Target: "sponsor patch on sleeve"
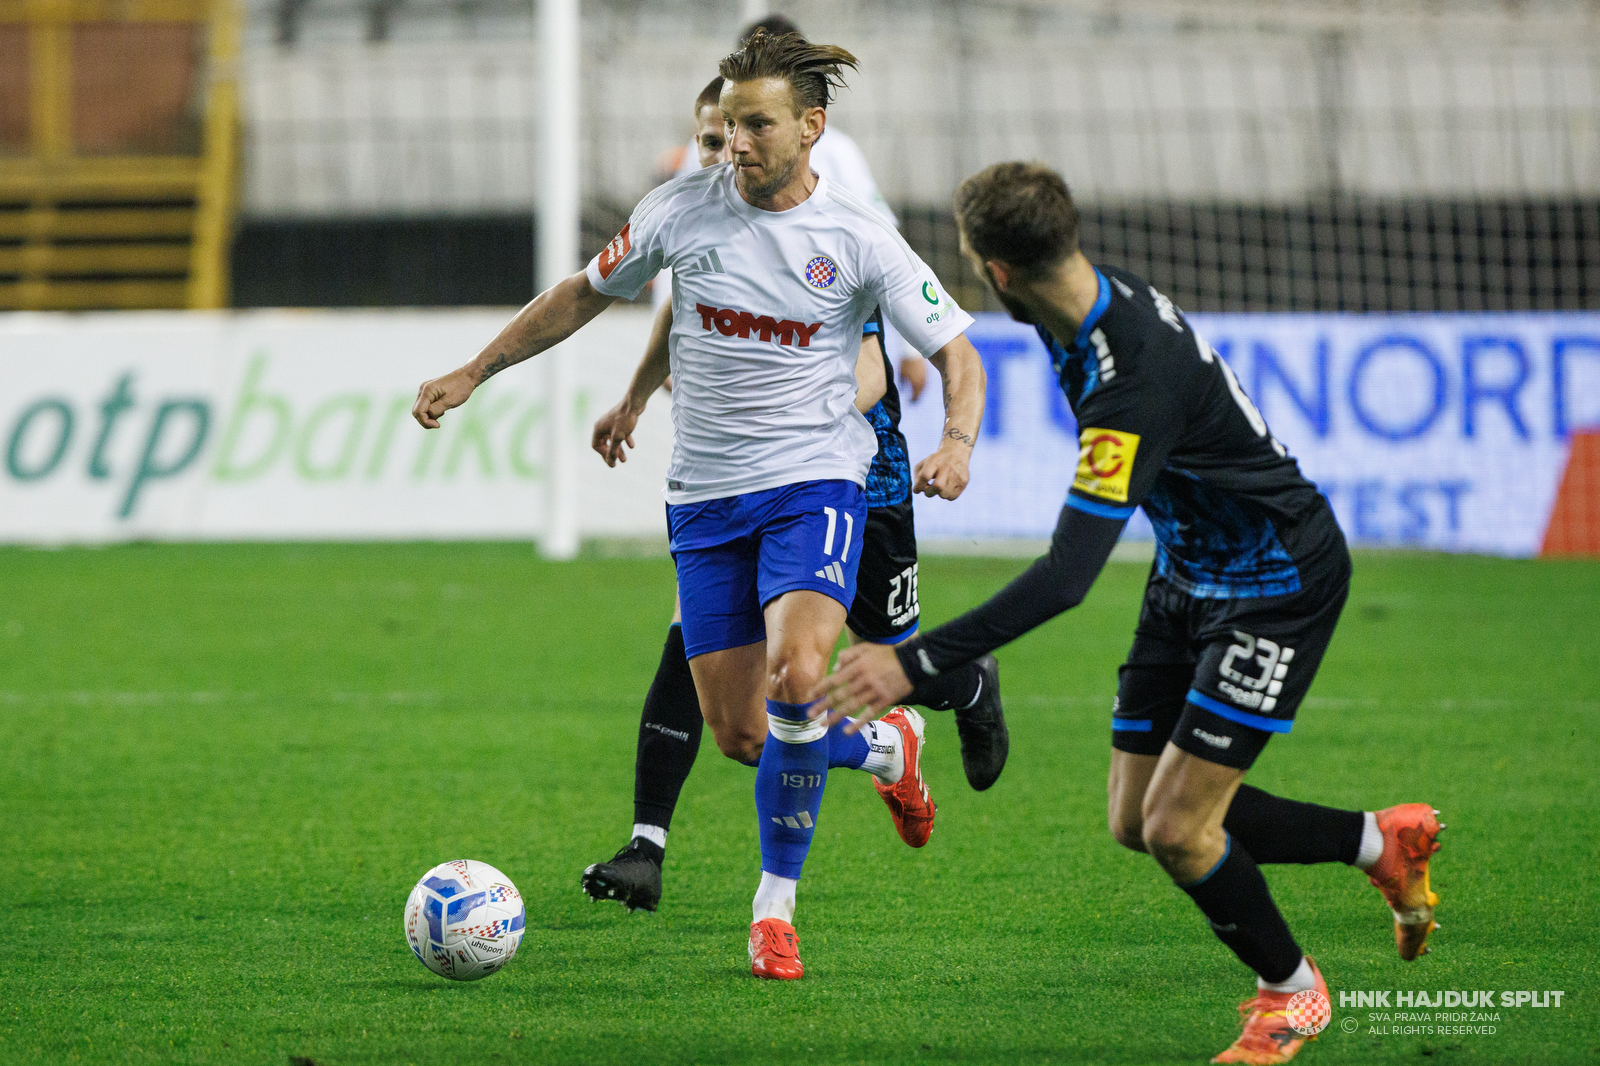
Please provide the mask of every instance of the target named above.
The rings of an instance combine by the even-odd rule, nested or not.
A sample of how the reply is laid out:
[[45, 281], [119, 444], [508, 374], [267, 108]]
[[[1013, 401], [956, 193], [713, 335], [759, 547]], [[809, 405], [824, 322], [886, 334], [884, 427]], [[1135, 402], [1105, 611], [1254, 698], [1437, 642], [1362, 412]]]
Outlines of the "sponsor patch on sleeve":
[[598, 256], [598, 269], [602, 279], [608, 279], [610, 274], [631, 250], [630, 231], [631, 223], [625, 225], [619, 233]]
[[1126, 503], [1135, 454], [1140, 438], [1138, 434], [1098, 428], [1083, 428], [1080, 434], [1080, 458], [1073, 486], [1077, 490], [1107, 501]]

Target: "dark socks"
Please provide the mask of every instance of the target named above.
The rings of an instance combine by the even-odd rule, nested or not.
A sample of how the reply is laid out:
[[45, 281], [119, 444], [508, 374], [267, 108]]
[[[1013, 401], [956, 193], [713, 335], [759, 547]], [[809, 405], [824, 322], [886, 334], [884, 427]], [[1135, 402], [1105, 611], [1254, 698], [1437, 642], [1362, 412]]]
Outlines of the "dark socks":
[[1210, 872], [1198, 881], [1180, 887], [1189, 894], [1205, 915], [1217, 936], [1258, 976], [1269, 983], [1286, 981], [1298, 967], [1303, 955], [1271, 897], [1267, 884], [1256, 863], [1239, 842], [1230, 837], [1223, 857]]
[[1358, 856], [1364, 825], [1364, 814], [1359, 811], [1347, 811], [1277, 797], [1246, 784], [1239, 787], [1222, 824], [1226, 832], [1259, 864], [1282, 863], [1311, 864], [1334, 862], [1354, 864]]
[[661, 661], [644, 703], [637, 748], [634, 804], [635, 822], [668, 828], [680, 791], [693, 766], [702, 737], [703, 722], [693, 679], [687, 660], [681, 626], [670, 625]]
[[981, 675], [976, 663], [969, 663], [958, 668], [946, 671], [924, 680], [915, 687], [908, 700], [912, 703], [937, 711], [966, 708], [974, 702], [979, 694]]

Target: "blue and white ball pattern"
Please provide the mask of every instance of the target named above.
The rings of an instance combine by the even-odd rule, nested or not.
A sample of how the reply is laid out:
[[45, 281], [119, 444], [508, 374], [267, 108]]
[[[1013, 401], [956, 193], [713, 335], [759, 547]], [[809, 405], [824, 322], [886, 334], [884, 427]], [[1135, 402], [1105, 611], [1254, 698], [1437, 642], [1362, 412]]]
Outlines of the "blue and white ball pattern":
[[407, 942], [418, 959], [434, 973], [453, 980], [474, 981], [499, 971], [516, 954], [525, 930], [525, 907], [519, 892], [504, 874], [488, 864], [474, 860], [454, 860], [432, 868], [413, 888], [404, 911], [404, 929]]

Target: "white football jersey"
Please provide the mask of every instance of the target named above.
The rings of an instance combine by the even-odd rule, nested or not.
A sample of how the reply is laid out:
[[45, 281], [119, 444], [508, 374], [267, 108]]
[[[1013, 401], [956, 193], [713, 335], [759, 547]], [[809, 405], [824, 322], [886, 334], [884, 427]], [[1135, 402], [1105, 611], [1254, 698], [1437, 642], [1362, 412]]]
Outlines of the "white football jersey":
[[674, 448], [664, 495], [669, 503], [689, 503], [753, 492], [809, 480], [844, 479], [863, 484], [878, 443], [869, 424], [854, 406], [861, 328], [877, 305], [914, 349], [931, 355], [964, 331], [973, 320], [949, 298], [934, 275], [879, 212], [821, 177], [807, 201], [782, 213], [749, 206], [735, 188], [735, 167], [725, 164], [672, 179], [641, 200], [623, 230], [586, 268], [590, 283], [601, 293], [632, 300], [663, 266], [673, 272], [673, 326], [669, 341], [673, 380]]
[[[829, 125], [822, 136], [813, 144], [810, 153], [810, 165], [814, 173], [829, 180], [837, 188], [841, 188], [875, 209], [893, 225], [897, 225], [897, 219], [877, 186], [864, 155], [855, 141], [842, 131]], [[664, 270], [658, 275], [652, 290], [652, 308], [657, 311], [670, 298], [671, 276]], [[680, 177], [700, 170], [697, 145], [692, 139], [675, 176]]]

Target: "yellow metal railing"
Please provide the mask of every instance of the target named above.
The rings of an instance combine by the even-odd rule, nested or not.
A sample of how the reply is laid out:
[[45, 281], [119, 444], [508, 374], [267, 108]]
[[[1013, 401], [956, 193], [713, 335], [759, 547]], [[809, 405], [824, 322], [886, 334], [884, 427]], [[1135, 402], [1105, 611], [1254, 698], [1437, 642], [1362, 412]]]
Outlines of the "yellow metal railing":
[[0, 93], [25, 91], [27, 102], [0, 100], [0, 309], [221, 308], [229, 301], [228, 248], [235, 202], [238, 108], [236, 75], [240, 18], [235, 0], [0, 0], [0, 68]]

